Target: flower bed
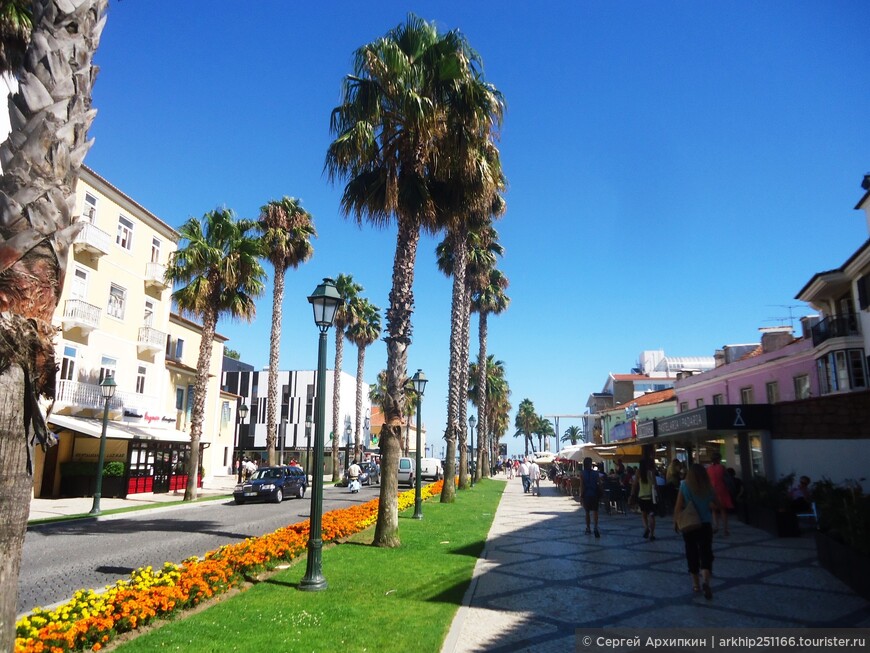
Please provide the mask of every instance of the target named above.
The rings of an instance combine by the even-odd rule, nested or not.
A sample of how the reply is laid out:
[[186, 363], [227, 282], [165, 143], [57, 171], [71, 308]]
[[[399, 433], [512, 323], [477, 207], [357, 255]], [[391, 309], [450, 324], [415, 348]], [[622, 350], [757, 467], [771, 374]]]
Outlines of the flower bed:
[[[203, 558], [192, 557], [179, 565], [167, 562], [159, 571], [147, 566], [136, 570], [128, 580], [122, 580], [100, 592], [80, 590], [66, 603], [51, 611], [36, 609], [17, 623], [15, 653], [59, 653], [89, 649], [97, 651], [118, 635], [141, 627], [154, 620], [194, 606], [205, 600], [239, 585], [250, 575], [274, 567], [281, 562], [294, 559], [305, 552], [309, 534], [309, 523], [305, 521], [284, 527], [272, 533], [209, 551]], [[378, 498], [366, 503], [328, 512], [322, 517], [322, 540], [328, 542], [360, 532], [375, 523], [377, 518]], [[399, 494], [397, 510], [402, 511], [414, 505], [414, 489]], [[422, 488], [421, 494], [424, 499], [440, 494], [444, 481], [438, 481]]]

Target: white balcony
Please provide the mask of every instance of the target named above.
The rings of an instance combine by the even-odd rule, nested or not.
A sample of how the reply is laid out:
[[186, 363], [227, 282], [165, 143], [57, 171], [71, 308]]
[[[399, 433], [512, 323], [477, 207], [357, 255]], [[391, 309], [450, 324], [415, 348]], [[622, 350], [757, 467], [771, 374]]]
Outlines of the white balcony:
[[137, 344], [137, 349], [140, 354], [145, 353], [153, 355], [165, 349], [166, 345], [167, 334], [151, 327], [145, 326], [139, 328]]
[[145, 284], [146, 288], [151, 288], [162, 291], [169, 287], [169, 285], [165, 279], [166, 266], [158, 263], [146, 263], [145, 280]]
[[[105, 401], [102, 396], [100, 386], [97, 384], [65, 380], [61, 380], [57, 384], [55, 400], [58, 409], [71, 408], [73, 413], [79, 413], [88, 409], [100, 412], [104, 407]], [[117, 394], [109, 403], [111, 409], [119, 409], [122, 404]]]
[[99, 326], [101, 314], [101, 309], [80, 299], [71, 299], [65, 301], [62, 323], [64, 330], [79, 329], [82, 333], [86, 335]]
[[103, 256], [109, 253], [111, 244], [111, 237], [108, 233], [101, 230], [89, 222], [84, 222], [84, 226], [77, 236], [73, 244], [75, 254], [85, 253], [97, 257]]

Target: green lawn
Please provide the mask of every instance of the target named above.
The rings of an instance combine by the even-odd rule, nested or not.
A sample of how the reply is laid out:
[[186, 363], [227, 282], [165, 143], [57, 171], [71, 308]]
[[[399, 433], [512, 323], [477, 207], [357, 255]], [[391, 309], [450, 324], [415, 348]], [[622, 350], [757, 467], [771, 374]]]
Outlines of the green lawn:
[[458, 493], [454, 504], [440, 504], [435, 498], [423, 504], [423, 520], [412, 520], [413, 509], [400, 514], [401, 548], [385, 549], [368, 546], [373, 536], [373, 528], [323, 552], [323, 574], [330, 586], [325, 591], [310, 593], [296, 589], [305, 571], [305, 560], [273, 574], [243, 592], [188, 617], [164, 625], [118, 647], [123, 652], [177, 651], [226, 653], [235, 651], [281, 653], [287, 652], [372, 653], [422, 653], [439, 651], [470, 580], [477, 557], [481, 553], [505, 484], [501, 481], [485, 479], [469, 490]]

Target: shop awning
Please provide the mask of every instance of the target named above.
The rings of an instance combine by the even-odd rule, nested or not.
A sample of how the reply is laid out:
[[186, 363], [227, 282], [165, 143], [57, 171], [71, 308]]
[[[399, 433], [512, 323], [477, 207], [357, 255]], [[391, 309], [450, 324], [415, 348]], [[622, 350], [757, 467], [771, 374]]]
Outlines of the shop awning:
[[642, 445], [635, 441], [630, 442], [617, 442], [599, 445], [595, 445], [594, 450], [604, 459], [611, 460], [619, 458], [630, 461], [639, 460], [642, 456]]
[[[190, 434], [174, 429], [153, 429], [130, 425], [122, 422], [110, 421], [107, 427], [107, 438], [130, 440], [148, 440], [170, 442], [190, 442]], [[97, 438], [101, 437], [102, 429], [102, 420], [92, 419], [63, 415], [51, 415], [48, 420], [49, 428], [56, 430], [65, 429], [88, 436]]]

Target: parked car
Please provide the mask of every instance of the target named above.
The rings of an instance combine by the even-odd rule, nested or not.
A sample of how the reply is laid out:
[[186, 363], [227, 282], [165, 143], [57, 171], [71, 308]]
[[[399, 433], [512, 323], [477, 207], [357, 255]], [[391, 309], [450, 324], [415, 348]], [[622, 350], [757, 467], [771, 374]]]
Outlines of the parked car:
[[406, 484], [410, 487], [413, 487], [415, 482], [415, 461], [411, 458], [403, 457], [399, 459], [398, 476], [398, 485]]
[[259, 468], [252, 475], [250, 479], [236, 486], [233, 492], [234, 502], [239, 505], [249, 501], [261, 499], [279, 503], [287, 496], [304, 497], [308, 485], [307, 476], [300, 466], [280, 466]]
[[443, 476], [443, 470], [440, 460], [436, 458], [422, 458], [421, 461], [420, 474], [421, 480], [440, 480]]

